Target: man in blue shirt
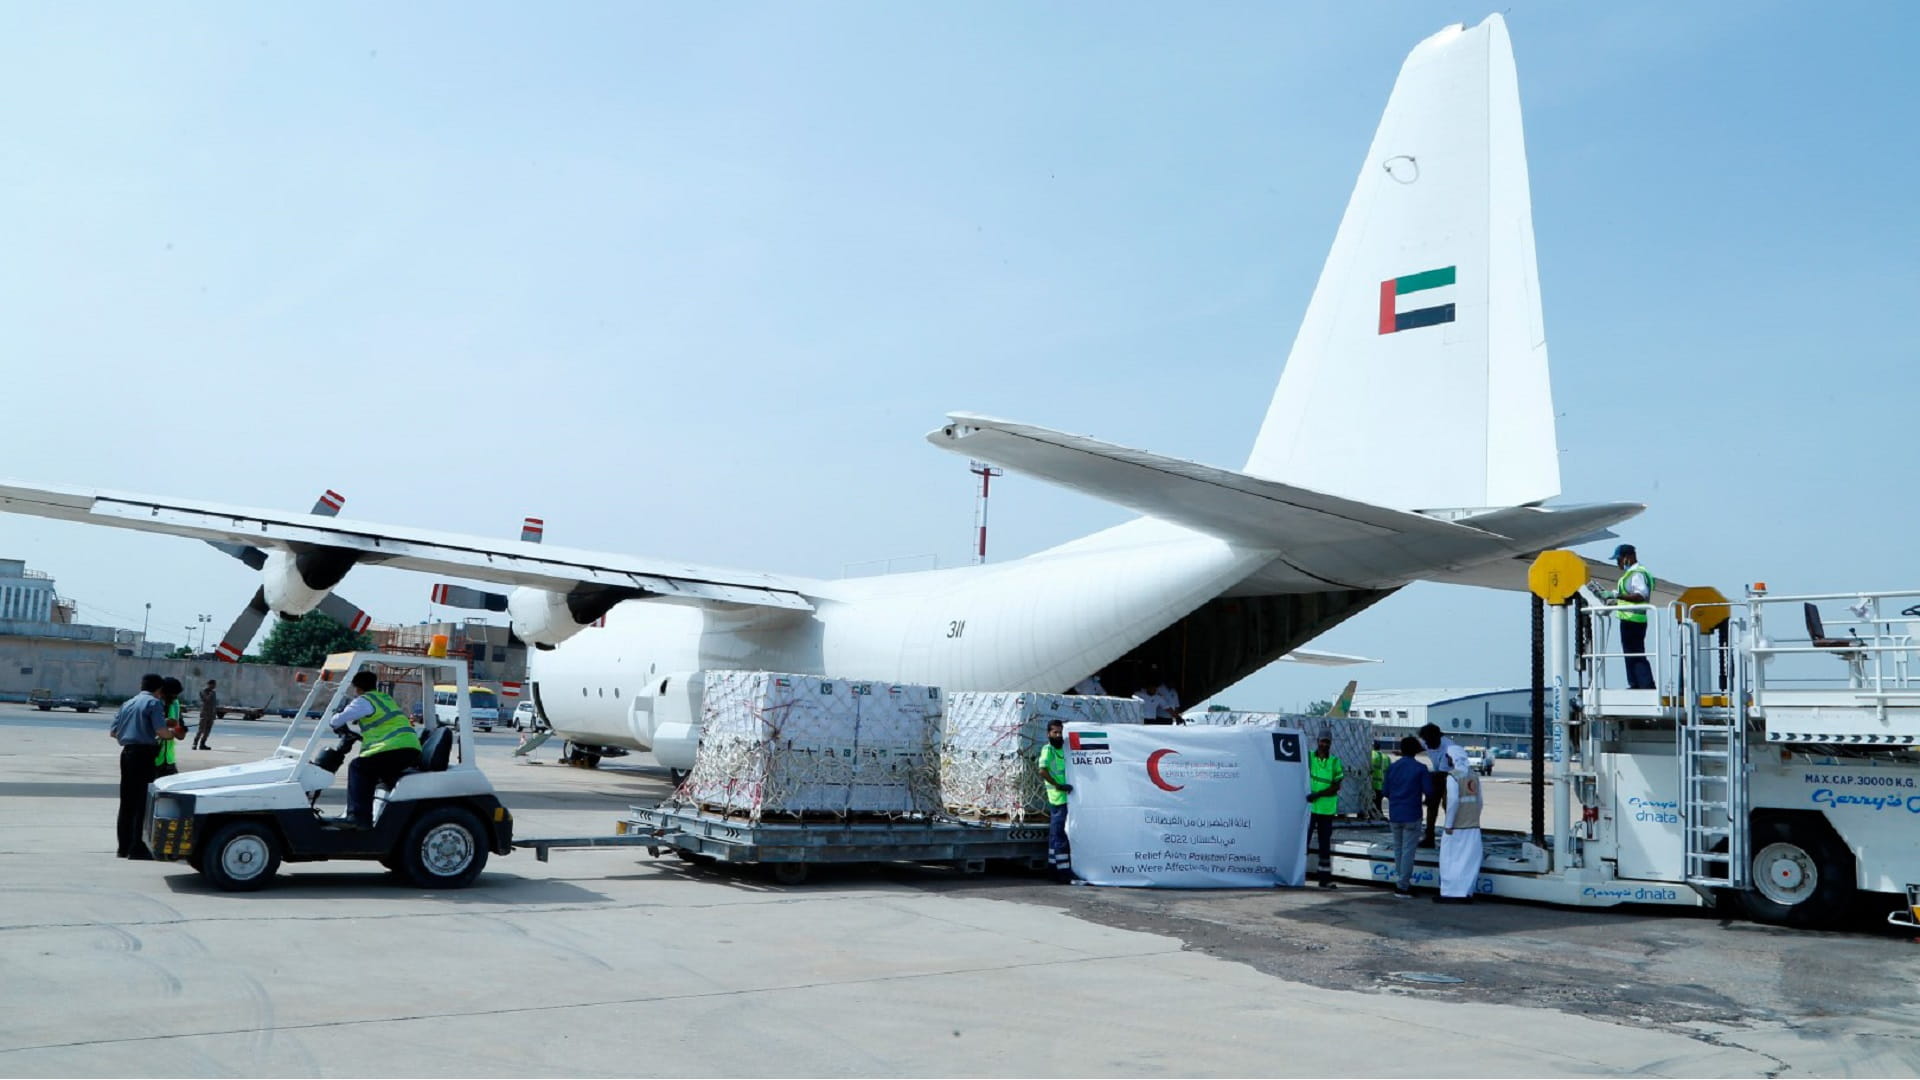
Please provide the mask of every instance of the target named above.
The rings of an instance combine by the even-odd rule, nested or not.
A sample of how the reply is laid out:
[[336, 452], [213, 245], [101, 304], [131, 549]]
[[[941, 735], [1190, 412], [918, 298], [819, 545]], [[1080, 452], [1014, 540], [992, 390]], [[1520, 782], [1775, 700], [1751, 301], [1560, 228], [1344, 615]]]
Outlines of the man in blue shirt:
[[1410, 736], [1401, 740], [1398, 748], [1399, 756], [1387, 769], [1385, 783], [1389, 820], [1395, 858], [1396, 882], [1395, 897], [1410, 900], [1416, 850], [1422, 835], [1422, 816], [1423, 802], [1431, 791], [1430, 771], [1416, 757], [1423, 749], [1420, 740]]
[[118, 857], [139, 860], [150, 860], [152, 856], [141, 835], [145, 816], [148, 787], [158, 774], [156, 759], [160, 743], [175, 736], [168, 722], [166, 704], [157, 696], [164, 680], [157, 673], [142, 676], [140, 693], [120, 706], [110, 732], [121, 745], [119, 802], [117, 824]]

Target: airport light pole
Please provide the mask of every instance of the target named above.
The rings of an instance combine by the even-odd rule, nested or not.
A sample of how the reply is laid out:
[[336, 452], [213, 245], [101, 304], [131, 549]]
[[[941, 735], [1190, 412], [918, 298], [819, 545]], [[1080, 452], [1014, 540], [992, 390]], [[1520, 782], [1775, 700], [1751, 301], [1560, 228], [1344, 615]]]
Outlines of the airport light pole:
[[975, 529], [976, 535], [975, 563], [982, 564], [986, 561], [988, 500], [990, 491], [990, 481], [992, 477], [1003, 475], [1003, 470], [978, 461], [970, 461], [970, 472], [981, 477], [981, 487], [976, 503]]
[[141, 652], [142, 657], [151, 656], [148, 647], [148, 635], [150, 623], [151, 603], [147, 601], [144, 606]]

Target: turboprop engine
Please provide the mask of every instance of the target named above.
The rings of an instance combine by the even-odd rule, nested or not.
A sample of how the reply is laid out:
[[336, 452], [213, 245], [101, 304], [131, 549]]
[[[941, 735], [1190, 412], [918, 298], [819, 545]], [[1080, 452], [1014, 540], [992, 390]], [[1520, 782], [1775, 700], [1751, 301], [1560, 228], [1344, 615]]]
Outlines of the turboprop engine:
[[261, 569], [263, 595], [270, 610], [291, 618], [303, 615], [319, 606], [352, 566], [354, 561], [353, 553], [328, 549], [320, 549], [298, 554], [281, 549], [266, 551], [265, 562]]
[[515, 635], [541, 649], [550, 649], [587, 627], [601, 622], [609, 609], [626, 597], [617, 591], [581, 588], [565, 593], [542, 589], [522, 587], [513, 590], [507, 597], [507, 608]]
[[[261, 573], [261, 583], [214, 649], [214, 655], [222, 661], [237, 662], [271, 611], [295, 619], [317, 608], [347, 628], [358, 633], [370, 624], [370, 618], [356, 605], [331, 592], [354, 565], [357, 555], [345, 550], [318, 547], [295, 551], [279, 548], [271, 549], [209, 541], [211, 545]], [[311, 514], [333, 518], [341, 508], [345, 498], [329, 489], [315, 502]]]

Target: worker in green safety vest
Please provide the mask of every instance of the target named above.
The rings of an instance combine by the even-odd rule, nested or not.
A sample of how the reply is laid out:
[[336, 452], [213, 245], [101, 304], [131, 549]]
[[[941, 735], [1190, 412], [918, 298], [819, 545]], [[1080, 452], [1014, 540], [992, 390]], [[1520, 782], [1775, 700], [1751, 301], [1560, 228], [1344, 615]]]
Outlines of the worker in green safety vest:
[[177, 774], [177, 740], [185, 735], [185, 727], [181, 717], [181, 707], [179, 698], [185, 686], [177, 678], [167, 677], [162, 681], [159, 696], [164, 705], [167, 725], [173, 733], [173, 738], [159, 742], [155, 762], [155, 778]]
[[1063, 723], [1060, 719], [1049, 720], [1046, 728], [1047, 742], [1037, 757], [1038, 770], [1044, 787], [1050, 815], [1048, 842], [1049, 865], [1057, 880], [1065, 882], [1072, 880], [1070, 853], [1066, 832], [1068, 801], [1072, 786], [1066, 782]]
[[1331, 841], [1333, 820], [1338, 811], [1338, 794], [1344, 778], [1344, 763], [1332, 753], [1331, 734], [1323, 732], [1308, 759], [1309, 773], [1309, 789], [1307, 797], [1310, 811], [1310, 830], [1319, 853], [1318, 880], [1321, 888], [1333, 888]]
[[1373, 817], [1378, 818], [1383, 817], [1383, 801], [1385, 797], [1385, 783], [1386, 773], [1391, 761], [1390, 756], [1383, 750], [1377, 747], [1370, 754], [1370, 768], [1373, 796]]
[[379, 784], [394, 784], [403, 772], [421, 763], [421, 743], [407, 715], [388, 694], [376, 690], [377, 679], [373, 672], [362, 670], [352, 678], [352, 699], [333, 719], [330, 726], [344, 734], [353, 732], [350, 725], [358, 724], [359, 754], [349, 766], [347, 789], [349, 816], [331, 824], [360, 829], [371, 828], [374, 791]]
[[[1648, 626], [1648, 611], [1644, 609], [1614, 611], [1620, 623], [1622, 651], [1624, 655], [1629, 689], [1655, 689], [1655, 682], [1652, 668], [1644, 653]], [[1631, 544], [1621, 544], [1613, 551], [1613, 560], [1622, 572], [1615, 589], [1601, 591], [1603, 598], [1622, 604], [1647, 604], [1651, 602], [1656, 581], [1649, 571], [1639, 563], [1636, 549]]]

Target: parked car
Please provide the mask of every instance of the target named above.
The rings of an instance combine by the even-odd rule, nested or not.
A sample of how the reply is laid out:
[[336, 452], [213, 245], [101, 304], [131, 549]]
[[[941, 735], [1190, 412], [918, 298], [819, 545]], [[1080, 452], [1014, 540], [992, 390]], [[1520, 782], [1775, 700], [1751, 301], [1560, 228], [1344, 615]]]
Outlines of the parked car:
[[514, 729], [518, 731], [534, 731], [539, 729], [539, 721], [533, 701], [523, 701], [517, 704], [512, 714], [512, 724]]
[[1468, 760], [1470, 767], [1477, 773], [1484, 776], [1492, 773], [1495, 759], [1491, 752], [1485, 748], [1468, 749]]

